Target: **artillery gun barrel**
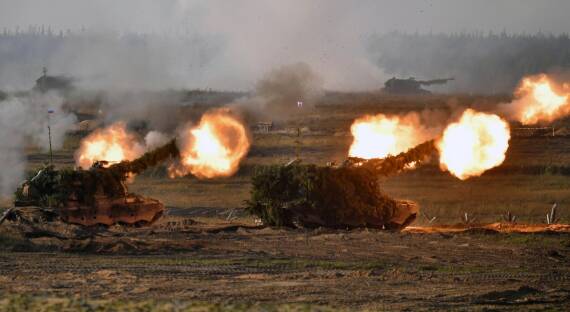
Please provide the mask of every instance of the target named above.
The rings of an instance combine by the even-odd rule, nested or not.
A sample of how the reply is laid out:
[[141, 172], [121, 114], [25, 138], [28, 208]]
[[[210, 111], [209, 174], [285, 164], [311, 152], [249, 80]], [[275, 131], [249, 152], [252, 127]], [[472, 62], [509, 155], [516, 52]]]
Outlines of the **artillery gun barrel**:
[[424, 160], [436, 151], [434, 140], [429, 140], [405, 152], [403, 152], [395, 156], [390, 156], [380, 159], [371, 159], [367, 160], [353, 157], [348, 159], [349, 165], [353, 167], [371, 171], [377, 175], [382, 175], [386, 176], [398, 173], [403, 170], [407, 166], [415, 162], [420, 162]]
[[426, 85], [424, 86], [431, 85], [444, 84], [450, 81], [454, 80], [454, 78], [446, 78], [442, 79], [437, 79], [421, 81], [417, 81], [422, 85]]
[[164, 161], [170, 158], [174, 158], [179, 157], [179, 150], [176, 144], [176, 140], [172, 139], [171, 141], [164, 145], [152, 151], [147, 152], [140, 157], [134, 160], [130, 161], [123, 161], [119, 163], [111, 165], [108, 170], [119, 173], [122, 175], [133, 174], [139, 174], [151, 167], [155, 166]]

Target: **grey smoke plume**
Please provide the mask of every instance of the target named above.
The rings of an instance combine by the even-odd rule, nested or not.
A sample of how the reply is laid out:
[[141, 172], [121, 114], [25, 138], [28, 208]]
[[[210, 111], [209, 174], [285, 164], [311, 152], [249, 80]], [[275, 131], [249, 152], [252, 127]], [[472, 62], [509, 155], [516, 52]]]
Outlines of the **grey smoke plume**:
[[509, 93], [513, 91], [520, 79], [525, 76], [563, 70], [567, 70], [570, 63], [570, 40], [567, 35], [554, 36], [539, 33], [532, 35], [493, 34], [469, 33], [449, 35], [445, 34], [409, 34], [395, 32], [376, 36], [369, 41], [369, 51], [378, 64], [386, 73], [404, 78], [415, 76], [419, 80], [455, 77], [454, 81], [435, 89], [459, 92], [474, 92], [486, 94]]
[[48, 110], [54, 110], [50, 115], [50, 120], [52, 139], [52, 148], [57, 149], [62, 148], [65, 132], [70, 130], [76, 121], [76, 116], [62, 111], [63, 100], [54, 94], [32, 94], [25, 97], [12, 97], [0, 102], [0, 130], [2, 134], [0, 138], [0, 195], [6, 195], [14, 192], [17, 185], [23, 179], [26, 166], [25, 153], [25, 148], [30, 145], [39, 147], [46, 151], [49, 147], [48, 128]]
[[[8, 90], [23, 90], [31, 88], [35, 79], [39, 77], [44, 66], [49, 70], [48, 74], [58, 75], [62, 74], [74, 78], [74, 85], [83, 89], [125, 90], [157, 90], [169, 88], [204, 87], [207, 79], [206, 68], [210, 68], [210, 63], [220, 50], [216, 37], [203, 38], [197, 35], [167, 36], [131, 34], [97, 33], [88, 32], [75, 34], [41, 33], [41, 30], [30, 30], [32, 34], [20, 34], [10, 33], [0, 36], [0, 88]], [[34, 31], [40, 31], [37, 35]]]
[[298, 101], [309, 104], [319, 97], [323, 95], [323, 81], [321, 77], [313, 71], [309, 65], [305, 63], [296, 63], [271, 70], [267, 75], [257, 83], [255, 95], [264, 98], [266, 101], [265, 105], [270, 109], [278, 110], [292, 106], [296, 106]]
[[[227, 90], [252, 90], [259, 79], [270, 69], [297, 62], [306, 62], [322, 75], [326, 87], [332, 89], [364, 89], [377, 85], [382, 72], [369, 61], [363, 43], [364, 33], [371, 31], [364, 25], [352, 25], [366, 9], [343, 1], [287, 2], [243, 1], [237, 4], [224, 1], [158, 1], [136, 0], [114, 1], [54, 0], [62, 5], [47, 5], [40, 1], [23, 0], [0, 6], [0, 27], [7, 26], [7, 34], [0, 39], [3, 48], [0, 53], [0, 89], [24, 89], [30, 87], [44, 65], [53, 73], [77, 77], [79, 86], [98, 89], [121, 88], [149, 89], [180, 88], [211, 88]], [[27, 25], [44, 25], [26, 29]], [[19, 34], [14, 33], [20, 25]], [[74, 30], [67, 34], [67, 28]]]
[[258, 81], [254, 92], [251, 96], [241, 99], [235, 103], [237, 107], [245, 111], [248, 116], [260, 118], [269, 118], [273, 120], [285, 119], [294, 115], [302, 114], [310, 109], [314, 104], [324, 93], [322, 78], [316, 73], [311, 68], [307, 63], [294, 63], [276, 68], [266, 73], [263, 78]]
[[229, 109], [236, 114], [245, 122], [250, 124], [259, 121], [284, 121], [310, 112], [313, 106], [324, 93], [322, 78], [306, 63], [299, 62], [278, 67], [266, 72], [263, 76], [256, 84], [255, 90], [246, 95], [227, 102], [223, 106]]
[[[54, 73], [78, 77], [82, 86], [96, 88], [212, 88], [229, 90], [251, 90], [264, 73], [270, 69], [297, 62], [305, 62], [323, 76], [325, 89], [348, 90], [379, 88], [387, 77], [376, 64], [376, 54], [371, 55], [365, 48], [372, 35], [400, 31], [406, 33], [501, 33], [561, 33], [569, 30], [568, 14], [570, 2], [563, 0], [540, 1], [526, 0], [503, 0], [492, 5], [484, 1], [460, 0], [425, 1], [362, 0], [357, 2], [344, 0], [280, 1], [250, 0], [234, 1], [212, 0], [97, 0], [2, 0], [0, 4], [0, 32], [5, 26], [6, 32], [0, 40], [0, 89], [20, 89], [29, 87], [45, 65]], [[412, 47], [398, 45], [393, 48], [396, 55], [408, 56], [438, 53], [453, 61], [446, 46], [419, 45]], [[444, 74], [441, 70], [430, 70], [434, 65], [427, 61], [413, 70], [398, 69], [393, 72], [421, 77]], [[476, 57], [469, 62], [477, 64], [486, 49], [478, 44], [466, 46], [462, 51]], [[508, 54], [512, 50], [499, 46], [491, 46], [493, 52]], [[402, 57], [402, 62], [418, 62], [408, 57]]]
[[171, 132], [179, 125], [185, 122], [184, 116], [179, 114], [182, 94], [168, 91], [160, 92], [136, 91], [112, 91], [101, 94], [102, 100], [101, 110], [103, 119], [108, 123], [119, 121], [144, 121], [149, 129], [152, 129], [165, 132]]
[[162, 146], [168, 142], [171, 138], [166, 134], [162, 133], [158, 131], [151, 131], [146, 134], [144, 139], [145, 143], [146, 150], [149, 151], [153, 150]]

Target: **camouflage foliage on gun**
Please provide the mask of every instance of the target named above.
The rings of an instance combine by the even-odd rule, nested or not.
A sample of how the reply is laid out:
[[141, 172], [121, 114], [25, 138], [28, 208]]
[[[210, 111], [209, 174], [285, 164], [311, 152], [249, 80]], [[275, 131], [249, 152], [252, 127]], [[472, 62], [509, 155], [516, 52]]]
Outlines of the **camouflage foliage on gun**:
[[111, 225], [119, 223], [130, 225], [148, 225], [159, 219], [165, 209], [164, 205], [157, 200], [129, 193], [126, 184], [128, 178], [169, 159], [179, 157], [179, 152], [174, 139], [167, 144], [150, 152], [132, 161], [125, 161], [106, 167], [108, 163], [104, 161], [97, 162], [88, 170], [77, 169], [73, 170], [69, 169], [57, 170], [51, 165], [40, 170], [32, 179], [25, 181], [15, 194], [15, 206], [36, 206], [56, 213], [65, 222], [90, 226], [101, 224], [106, 225]]
[[370, 171], [372, 174], [380, 176], [388, 176], [396, 174], [411, 166], [417, 166], [429, 158], [436, 150], [434, 139], [423, 143], [407, 151], [394, 156], [390, 156], [380, 159], [377, 158], [373, 159], [365, 159], [354, 157], [348, 158], [343, 164], [343, 166]]
[[404, 153], [382, 159], [367, 160], [355, 158], [348, 159], [342, 166], [338, 167], [295, 164], [282, 166], [266, 166], [258, 167], [252, 179], [251, 199], [245, 203], [248, 212], [260, 218], [266, 225], [343, 228], [366, 227], [390, 229], [397, 230], [403, 228], [413, 221], [420, 209], [414, 202], [393, 199], [381, 192], [379, 177], [398, 173], [411, 164], [421, 162], [430, 156], [435, 150], [433, 141], [428, 141]]
[[179, 150], [174, 139], [168, 143], [152, 151], [145, 153], [140, 157], [132, 161], [124, 161], [112, 165], [105, 169], [115, 174], [125, 177], [132, 174], [138, 175], [151, 167], [153, 167], [170, 158], [175, 158], [179, 157]]
[[74, 200], [90, 204], [95, 203], [95, 194], [104, 194], [111, 199], [125, 196], [128, 192], [125, 183], [129, 176], [138, 174], [169, 159], [178, 157], [178, 149], [174, 139], [167, 144], [147, 153], [132, 161], [125, 161], [106, 167], [107, 162], [101, 161], [94, 163], [90, 169], [86, 170], [79, 169], [75, 170], [67, 169], [57, 170], [51, 165], [40, 170], [32, 179], [25, 181], [16, 192], [16, 205], [60, 206], [66, 205], [69, 200]]

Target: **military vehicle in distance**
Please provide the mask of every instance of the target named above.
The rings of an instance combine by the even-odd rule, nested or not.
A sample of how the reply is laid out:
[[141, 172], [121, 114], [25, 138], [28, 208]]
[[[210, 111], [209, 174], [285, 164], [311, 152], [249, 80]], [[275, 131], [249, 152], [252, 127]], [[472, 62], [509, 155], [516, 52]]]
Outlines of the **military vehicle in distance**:
[[445, 84], [449, 81], [455, 80], [453, 78], [449, 78], [429, 80], [426, 81], [422, 80], [417, 80], [413, 77], [406, 79], [402, 79], [393, 77], [385, 82], [384, 85], [383, 91], [389, 94], [410, 95], [427, 94], [431, 94], [431, 92], [420, 87], [425, 86]]
[[47, 75], [47, 70], [44, 66], [43, 71], [43, 75], [36, 80], [33, 90], [44, 93], [53, 90], [63, 92], [67, 92], [73, 89], [73, 79], [69, 77], [61, 76], [51, 76]]
[[167, 144], [132, 161], [124, 161], [110, 165], [104, 161], [96, 162], [89, 170], [75, 169], [56, 170], [53, 165], [48, 165], [38, 171], [36, 175], [22, 184], [15, 193], [14, 207], [36, 207], [47, 212], [54, 213], [64, 222], [86, 226], [123, 224], [127, 225], [142, 226], [151, 224], [161, 217], [165, 209], [164, 205], [156, 199], [148, 198], [128, 192], [126, 181], [130, 176], [135, 175], [170, 158], [178, 157], [179, 153], [174, 140]]

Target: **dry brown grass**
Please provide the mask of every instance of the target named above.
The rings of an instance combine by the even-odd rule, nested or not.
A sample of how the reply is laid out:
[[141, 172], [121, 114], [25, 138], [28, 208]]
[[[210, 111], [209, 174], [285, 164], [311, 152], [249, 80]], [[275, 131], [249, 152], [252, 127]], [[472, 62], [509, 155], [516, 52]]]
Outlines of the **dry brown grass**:
[[138, 177], [130, 187], [130, 191], [159, 199], [164, 202], [167, 207], [188, 208], [234, 208], [241, 207], [244, 200], [248, 198], [250, 186], [248, 177], [236, 177], [228, 179], [200, 180], [191, 177], [175, 179], [163, 178]]
[[[205, 181], [193, 178], [169, 179], [159, 170], [143, 174], [130, 186], [132, 191], [163, 200], [168, 207], [191, 208], [239, 208], [249, 195], [249, 177], [254, 166], [267, 164], [284, 163], [296, 156], [298, 146], [303, 161], [323, 165], [330, 161], [340, 162], [344, 159], [351, 142], [349, 127], [353, 119], [363, 114], [405, 112], [425, 109], [448, 109], [450, 102], [458, 107], [465, 106], [489, 107], [505, 98], [498, 97], [487, 98], [462, 96], [454, 97], [437, 96], [424, 98], [412, 97], [401, 98], [393, 97], [380, 99], [374, 94], [341, 94], [336, 97], [327, 96], [319, 106], [288, 121], [277, 121], [278, 132], [253, 135], [253, 146], [239, 173], [235, 177]], [[394, 197], [415, 200], [430, 214], [438, 217], [441, 222], [450, 223], [459, 222], [459, 215], [465, 212], [477, 215], [481, 221], [496, 221], [507, 209], [518, 216], [519, 220], [537, 222], [542, 221], [553, 202], [558, 202], [564, 222], [569, 220], [570, 210], [565, 206], [570, 203], [570, 195], [567, 191], [570, 183], [566, 176], [546, 174], [551, 166], [570, 166], [570, 137], [547, 137], [529, 138], [513, 137], [505, 165], [499, 171], [465, 181], [461, 181], [445, 173], [440, 173], [435, 162], [426, 168], [386, 179], [384, 184], [385, 192]], [[73, 152], [79, 141], [79, 136], [70, 136], [66, 141], [64, 149], [55, 153], [56, 166], [73, 166]], [[28, 155], [30, 170], [38, 168], [47, 158], [46, 152], [30, 149]], [[537, 166], [538, 173], [526, 174], [521, 169]], [[303, 128], [301, 138], [296, 138], [296, 127]], [[9, 205], [9, 198], [1, 198], [0, 205]]]
[[[410, 199], [419, 203], [421, 207], [428, 215], [437, 217], [436, 223], [442, 223], [451, 224], [460, 222], [460, 216], [466, 212], [475, 216], [479, 222], [492, 222], [501, 220], [502, 216], [507, 210], [517, 216], [517, 220], [522, 222], [545, 223], [545, 216], [554, 202], [558, 203], [563, 213], [569, 211], [567, 205], [570, 201], [570, 194], [567, 190], [570, 186], [570, 180], [566, 176], [548, 175], [489, 175], [462, 181], [443, 173], [428, 176], [420, 174], [409, 173], [387, 179], [384, 190], [389, 194], [398, 198]], [[563, 216], [563, 221], [570, 221], [568, 213]], [[424, 219], [420, 218], [420, 223], [425, 223]]]

